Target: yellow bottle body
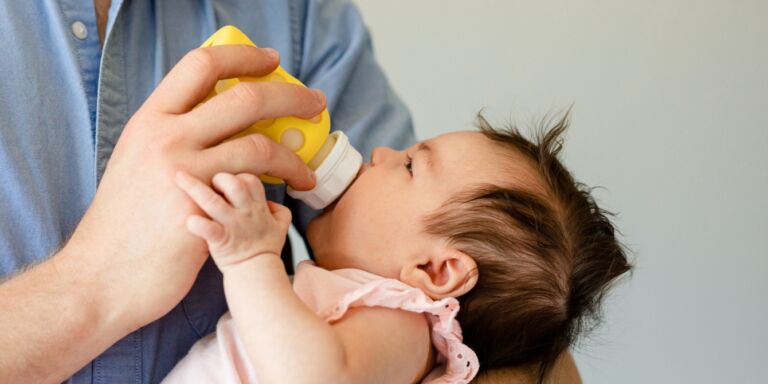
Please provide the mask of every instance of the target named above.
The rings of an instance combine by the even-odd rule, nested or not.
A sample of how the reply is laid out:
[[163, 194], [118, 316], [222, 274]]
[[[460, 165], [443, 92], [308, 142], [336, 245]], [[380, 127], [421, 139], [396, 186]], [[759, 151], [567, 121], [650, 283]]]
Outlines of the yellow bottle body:
[[[257, 122], [248, 128], [233, 136], [229, 140], [247, 135], [256, 133], [264, 135], [294, 151], [307, 165], [318, 152], [328, 137], [330, 130], [330, 117], [326, 108], [319, 116], [311, 121], [290, 116]], [[242, 81], [255, 82], [280, 81], [305, 86], [300, 81], [289, 74], [280, 66], [271, 73], [262, 77], [247, 77], [219, 80], [209, 98], [228, 89]], [[256, 46], [246, 35], [234, 26], [223, 26], [203, 43], [201, 47], [234, 44], [242, 44]], [[277, 184], [282, 183], [281, 179], [262, 174], [261, 180], [268, 183]]]

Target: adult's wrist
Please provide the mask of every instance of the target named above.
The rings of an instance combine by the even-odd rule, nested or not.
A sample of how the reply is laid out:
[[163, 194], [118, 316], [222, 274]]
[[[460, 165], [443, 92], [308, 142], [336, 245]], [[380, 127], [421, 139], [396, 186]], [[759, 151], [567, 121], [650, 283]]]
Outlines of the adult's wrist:
[[107, 316], [98, 294], [98, 287], [90, 282], [90, 270], [83, 268], [77, 269], [68, 250], [62, 250], [44, 262], [0, 285], [0, 328], [4, 330], [0, 335], [0, 376], [3, 382], [60, 382], [64, 380], [105, 350], [128, 331], [123, 324]]
[[[128, 315], [128, 311], [120, 304], [126, 302], [125, 298], [117, 297], [116, 292], [128, 293], [124, 290], [119, 289], [120, 282], [110, 277], [108, 267], [95, 259], [99, 257], [71, 242], [51, 259], [51, 266], [55, 271], [57, 280], [61, 288], [60, 293], [62, 298], [72, 310], [72, 321], [76, 322], [75, 326], [83, 326], [92, 333], [96, 332], [113, 342], [137, 329], [142, 324], [133, 324]], [[119, 266], [110, 266], [115, 269]]]

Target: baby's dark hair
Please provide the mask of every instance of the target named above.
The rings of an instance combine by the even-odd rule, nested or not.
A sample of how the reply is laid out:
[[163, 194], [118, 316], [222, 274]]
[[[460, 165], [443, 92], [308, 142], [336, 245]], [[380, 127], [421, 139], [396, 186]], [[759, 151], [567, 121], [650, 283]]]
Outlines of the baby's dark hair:
[[557, 158], [562, 146], [562, 135], [568, 126], [571, 113], [567, 112], [549, 129], [543, 123], [537, 131], [533, 142], [524, 137], [514, 125], [502, 130], [493, 128], [480, 113], [477, 118], [477, 125], [481, 132], [505, 153], [514, 154], [515, 159], [522, 157], [536, 170], [543, 188], [486, 185], [455, 196], [442, 208], [425, 219], [425, 229], [428, 234], [447, 239], [452, 246], [472, 257], [477, 263], [479, 276], [475, 287], [459, 299], [461, 306], [457, 319], [463, 328], [464, 342], [475, 351], [479, 359], [481, 373], [488, 369], [522, 367], [533, 368], [542, 383], [558, 357], [571, 345], [579, 335], [599, 322], [601, 301], [614, 280], [631, 269], [624, 247], [616, 237], [614, 227], [609, 218], [612, 214], [600, 208], [586, 186], [576, 181]]

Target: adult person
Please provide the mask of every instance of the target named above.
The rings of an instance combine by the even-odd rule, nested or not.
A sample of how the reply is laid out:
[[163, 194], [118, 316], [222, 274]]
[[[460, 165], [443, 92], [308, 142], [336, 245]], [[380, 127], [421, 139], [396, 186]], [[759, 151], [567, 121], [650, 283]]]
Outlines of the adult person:
[[[0, 86], [0, 217], [0, 265], [3, 276], [14, 276], [0, 287], [0, 378], [12, 382], [59, 382], [74, 374], [70, 382], [158, 382], [201, 335], [210, 332], [225, 308], [218, 272], [204, 265], [207, 256], [202, 244], [186, 235], [181, 223], [192, 207], [169, 182], [175, 169], [182, 168], [208, 178], [219, 171], [279, 174], [300, 190], [314, 186], [308, 169], [286, 151], [259, 137], [218, 144], [221, 139], [256, 120], [291, 114], [311, 118], [328, 105], [336, 128], [343, 129], [363, 153], [382, 143], [402, 147], [414, 141], [408, 113], [389, 88], [372, 55], [367, 34], [355, 8], [344, 2], [266, 1], [203, 2], [182, 0], [89, 2], [63, 0], [35, 2], [4, 1], [0, 6], [1, 72], [9, 75]], [[191, 110], [218, 78], [266, 73], [278, 63], [269, 51], [236, 47], [195, 50], [218, 26], [235, 24], [260, 45], [280, 51], [280, 64], [311, 87], [324, 89], [325, 96], [277, 83], [242, 87], [206, 107]], [[270, 198], [281, 202], [285, 187], [269, 187]], [[299, 225], [308, 220], [310, 212], [301, 207], [294, 210]], [[41, 263], [22, 274], [21, 270], [35, 263]]]
[[[0, 83], [0, 274], [6, 278], [0, 288], [0, 376], [4, 382], [54, 382], [89, 383], [158, 382], [197, 339], [211, 331], [226, 308], [217, 271], [208, 261], [203, 244], [185, 233], [182, 222], [194, 207], [172, 185], [170, 175], [182, 168], [206, 180], [219, 171], [274, 174], [300, 190], [313, 187], [311, 172], [291, 153], [258, 135], [222, 144], [222, 139], [257, 120], [289, 115], [311, 118], [328, 105], [336, 129], [343, 129], [364, 156], [376, 145], [403, 147], [415, 141], [408, 112], [389, 87], [374, 60], [367, 33], [354, 6], [342, 1], [265, 1], [119, 0], [18, 2], [8, 0], [0, 3], [0, 53], [0, 73], [7, 75]], [[281, 84], [243, 85], [194, 110], [217, 79], [268, 73], [278, 62], [312, 88], [322, 89], [324, 94]], [[261, 46], [276, 48], [281, 57], [268, 50], [242, 47], [195, 48], [218, 27], [235, 24]], [[302, 230], [314, 212], [291, 201], [297, 227]], [[283, 202], [284, 185], [267, 187], [268, 198]]]

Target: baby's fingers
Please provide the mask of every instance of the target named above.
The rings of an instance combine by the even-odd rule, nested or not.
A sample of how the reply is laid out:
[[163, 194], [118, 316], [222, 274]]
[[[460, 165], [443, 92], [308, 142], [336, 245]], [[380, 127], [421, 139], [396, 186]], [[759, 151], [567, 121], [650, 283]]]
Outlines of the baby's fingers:
[[223, 198], [200, 180], [183, 171], [179, 171], [176, 175], [176, 184], [210, 217], [218, 221], [223, 222], [227, 214], [232, 208]]
[[259, 178], [252, 174], [246, 173], [241, 173], [235, 176], [244, 183], [247, 187], [251, 195], [254, 200], [266, 200], [264, 187], [262, 183]]
[[213, 187], [223, 195], [229, 202], [232, 206], [237, 208], [246, 206], [252, 199], [247, 186], [236, 176], [228, 173], [217, 173], [212, 180]]
[[290, 209], [280, 204], [276, 203], [272, 201], [267, 201], [269, 209], [276, 221], [280, 224], [283, 229], [287, 230], [291, 223], [292, 215]]
[[223, 226], [216, 222], [197, 215], [191, 215], [186, 222], [187, 229], [195, 235], [204, 239], [210, 245], [219, 244], [223, 242], [226, 234]]

